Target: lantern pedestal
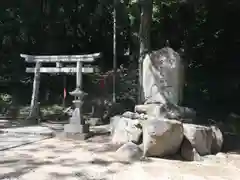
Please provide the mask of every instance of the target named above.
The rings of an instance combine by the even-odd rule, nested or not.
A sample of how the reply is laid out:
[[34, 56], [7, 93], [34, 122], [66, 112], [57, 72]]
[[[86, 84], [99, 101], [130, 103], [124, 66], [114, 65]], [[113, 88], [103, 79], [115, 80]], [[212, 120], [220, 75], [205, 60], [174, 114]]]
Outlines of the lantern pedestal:
[[81, 139], [85, 139], [88, 137], [89, 131], [89, 125], [85, 123], [85, 121], [82, 116], [81, 111], [81, 107], [83, 103], [82, 98], [88, 93], [85, 93], [78, 88], [71, 92], [70, 91], [70, 95], [74, 96], [76, 100], [73, 101], [74, 105], [75, 103], [75, 108], [69, 123], [64, 126], [64, 132], [66, 137], [74, 137], [76, 136], [80, 138]]

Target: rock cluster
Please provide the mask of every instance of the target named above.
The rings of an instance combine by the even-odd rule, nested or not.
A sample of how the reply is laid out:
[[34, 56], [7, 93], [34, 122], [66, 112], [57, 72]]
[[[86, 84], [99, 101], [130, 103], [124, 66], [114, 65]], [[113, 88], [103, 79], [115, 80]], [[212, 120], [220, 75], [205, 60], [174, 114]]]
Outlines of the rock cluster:
[[169, 47], [166, 47], [159, 50], [146, 54], [143, 61], [142, 78], [142, 85], [144, 100], [144, 104], [138, 105], [135, 106], [135, 112], [126, 112], [120, 116], [114, 116], [111, 120], [111, 125], [112, 141], [114, 144], [123, 145], [116, 153], [120, 153], [122, 158], [124, 153], [129, 154], [123, 157], [126, 159], [137, 159], [131, 157], [139, 157], [139, 146], [142, 151], [142, 156], [164, 157], [179, 154], [186, 160], [200, 160], [202, 156], [218, 152], [221, 150], [223, 142], [223, 135], [219, 128], [213, 126], [207, 127], [188, 123], [192, 123], [196, 115], [195, 111], [189, 108], [180, 106], [183, 97], [184, 83], [184, 63], [179, 54]]
[[141, 157], [165, 157], [177, 155], [181, 156], [183, 160], [194, 161], [200, 161], [202, 156], [213, 154], [220, 152], [223, 144], [223, 135], [219, 128], [215, 126], [207, 126], [185, 123], [181, 122], [181, 121], [158, 117], [136, 112], [125, 112], [124, 114], [112, 117], [110, 122], [112, 143], [119, 146], [119, 148], [116, 153], [116, 157], [120, 160], [125, 161], [132, 161], [138, 159]]

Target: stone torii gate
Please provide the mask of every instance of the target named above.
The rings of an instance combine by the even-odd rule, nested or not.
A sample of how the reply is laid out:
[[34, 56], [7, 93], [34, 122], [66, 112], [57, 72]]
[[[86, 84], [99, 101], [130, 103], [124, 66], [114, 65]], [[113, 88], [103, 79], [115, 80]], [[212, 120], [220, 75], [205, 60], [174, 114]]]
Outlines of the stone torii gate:
[[[33, 55], [21, 54], [20, 56], [25, 59], [26, 63], [36, 63], [34, 68], [26, 68], [26, 73], [34, 73], [34, 78], [32, 95], [31, 102], [31, 110], [28, 119], [37, 120], [38, 116], [39, 107], [38, 106], [38, 98], [40, 82], [40, 73], [47, 73], [49, 74], [54, 73], [62, 73], [67, 74], [72, 73], [76, 73], [76, 89], [72, 92], [69, 93], [77, 98], [77, 99], [72, 102], [75, 104], [75, 109], [72, 117], [70, 120], [70, 124], [65, 125], [65, 131], [73, 133], [84, 132], [88, 131], [88, 128], [84, 121], [81, 117], [81, 112], [82, 98], [87, 94], [82, 91], [82, 73], [94, 73], [94, 67], [84, 67], [82, 63], [90, 63], [96, 61], [94, 60], [102, 55], [99, 53], [94, 53], [96, 54], [78, 55]], [[56, 67], [42, 67], [42, 63], [56, 63]], [[64, 63], [76, 63], [76, 67], [63, 67]]]

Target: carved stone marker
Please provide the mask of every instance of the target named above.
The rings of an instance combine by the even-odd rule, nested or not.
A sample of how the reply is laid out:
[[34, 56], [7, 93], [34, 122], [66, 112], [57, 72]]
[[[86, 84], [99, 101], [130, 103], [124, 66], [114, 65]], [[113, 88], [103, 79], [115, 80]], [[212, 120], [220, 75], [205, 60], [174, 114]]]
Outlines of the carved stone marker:
[[[170, 48], [166, 47], [159, 50], [146, 55], [143, 61], [143, 90], [145, 101], [145, 105], [141, 105], [136, 108], [143, 108], [148, 109], [148, 112], [154, 112], [156, 117], [163, 117], [171, 119], [187, 119], [189, 120], [195, 117], [195, 112], [188, 108], [179, 106], [181, 102], [183, 97], [184, 81], [184, 66], [179, 54]], [[149, 113], [152, 115], [154, 113]]]
[[147, 54], [143, 62], [143, 86], [144, 96], [146, 103], [157, 103], [166, 104], [168, 101], [174, 104], [178, 104], [181, 103], [183, 93], [184, 83], [184, 67], [180, 57], [173, 49], [169, 48], [164, 48], [149, 54]]

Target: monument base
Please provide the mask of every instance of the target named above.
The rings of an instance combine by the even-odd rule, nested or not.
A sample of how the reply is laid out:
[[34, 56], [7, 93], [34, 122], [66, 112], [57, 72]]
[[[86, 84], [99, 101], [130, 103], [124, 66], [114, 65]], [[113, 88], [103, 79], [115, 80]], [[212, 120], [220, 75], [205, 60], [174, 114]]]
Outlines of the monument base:
[[89, 125], [87, 124], [83, 125], [79, 124], [68, 124], [64, 125], [64, 132], [67, 133], [74, 133], [72, 134], [81, 133], [79, 134], [84, 133], [89, 133]]
[[68, 133], [64, 132], [60, 134], [59, 133], [57, 137], [62, 140], [78, 140], [82, 141], [80, 140], [85, 140], [91, 137], [91, 133]]
[[79, 140], [84, 140], [90, 137], [89, 126], [88, 124], [83, 125], [77, 124], [68, 124], [64, 125], [64, 132], [59, 136], [64, 139]]

